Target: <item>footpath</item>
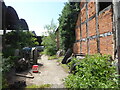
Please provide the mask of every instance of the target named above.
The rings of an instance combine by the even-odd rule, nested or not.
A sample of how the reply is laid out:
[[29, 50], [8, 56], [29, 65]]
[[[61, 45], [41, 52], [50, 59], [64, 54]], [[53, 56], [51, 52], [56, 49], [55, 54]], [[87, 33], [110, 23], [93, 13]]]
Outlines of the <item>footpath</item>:
[[31, 85], [36, 85], [51, 84], [52, 86], [52, 88], [64, 88], [63, 79], [69, 75], [67, 74], [69, 73], [65, 72], [64, 68], [59, 65], [56, 61], [57, 60], [48, 60], [48, 56], [43, 55], [42, 57], [41, 55], [41, 59], [38, 59], [39, 71], [39, 73], [32, 73], [34, 77], [33, 79], [27, 78], [26, 79], [26, 83], [28, 86]]

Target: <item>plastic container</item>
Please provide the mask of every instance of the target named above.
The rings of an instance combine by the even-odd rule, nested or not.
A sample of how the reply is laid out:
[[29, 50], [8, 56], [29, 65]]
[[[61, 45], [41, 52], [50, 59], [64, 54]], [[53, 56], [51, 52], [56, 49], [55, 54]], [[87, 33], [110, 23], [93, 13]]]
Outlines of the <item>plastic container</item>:
[[33, 65], [32, 68], [32, 72], [34, 73], [38, 73], [38, 65]]

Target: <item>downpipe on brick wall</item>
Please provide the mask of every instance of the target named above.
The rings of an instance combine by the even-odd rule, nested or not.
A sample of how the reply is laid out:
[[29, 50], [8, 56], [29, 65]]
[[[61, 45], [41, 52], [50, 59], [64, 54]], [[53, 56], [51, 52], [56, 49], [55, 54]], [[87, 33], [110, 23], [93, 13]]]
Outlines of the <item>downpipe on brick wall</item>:
[[119, 74], [118, 79], [118, 85], [119, 83], [118, 87], [120, 88], [120, 9], [119, 11], [120, 5], [120, 1], [116, 0], [113, 0], [113, 13], [115, 21], [114, 19], [114, 21], [116, 33], [116, 42], [117, 50], [118, 64], [118, 76]]

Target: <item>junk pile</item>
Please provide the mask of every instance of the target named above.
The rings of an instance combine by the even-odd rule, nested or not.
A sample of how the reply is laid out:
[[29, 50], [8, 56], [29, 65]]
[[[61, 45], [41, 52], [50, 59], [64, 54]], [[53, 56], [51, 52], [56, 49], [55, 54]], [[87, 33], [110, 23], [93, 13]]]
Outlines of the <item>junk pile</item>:
[[36, 65], [37, 64], [38, 54], [37, 48], [33, 47], [32, 48], [28, 47], [25, 47], [21, 50], [16, 49], [15, 52], [15, 56], [19, 56], [18, 60], [16, 60], [15, 64], [16, 62], [16, 67], [15, 67], [17, 72], [23, 71], [28, 69], [32, 67], [32, 65]]

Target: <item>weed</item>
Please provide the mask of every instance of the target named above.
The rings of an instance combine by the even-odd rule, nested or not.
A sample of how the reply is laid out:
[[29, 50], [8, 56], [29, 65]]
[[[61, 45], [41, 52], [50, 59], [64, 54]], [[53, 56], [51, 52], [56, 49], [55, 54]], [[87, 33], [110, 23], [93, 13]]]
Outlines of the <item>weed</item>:
[[38, 85], [40, 86], [37, 85], [33, 85], [25, 87], [27, 88], [49, 88], [53, 85], [49, 84], [44, 84], [42, 85]]

